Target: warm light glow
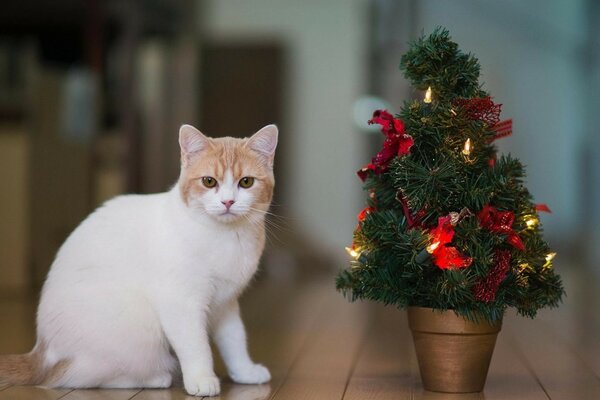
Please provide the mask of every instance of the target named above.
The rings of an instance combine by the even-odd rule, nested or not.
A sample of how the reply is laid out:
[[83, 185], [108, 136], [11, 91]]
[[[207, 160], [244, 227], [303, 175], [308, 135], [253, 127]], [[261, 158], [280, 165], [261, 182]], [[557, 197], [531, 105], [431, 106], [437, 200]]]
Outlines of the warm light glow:
[[543, 268], [547, 268], [551, 266], [551, 261], [555, 258], [556, 254], [555, 252], [551, 252], [546, 255], [546, 262], [543, 266]]
[[457, 115], [456, 111], [452, 108], [451, 107], [450, 111], [452, 115], [456, 116]]
[[424, 101], [426, 103], [431, 103], [432, 101], [432, 92], [431, 87], [427, 87], [429, 88], [426, 90]]
[[468, 138], [465, 143], [464, 148], [462, 152], [464, 155], [469, 156], [471, 152], [472, 148], [471, 142], [470, 138]]
[[437, 241], [433, 243], [426, 248], [427, 252], [431, 254], [432, 253], [439, 247], [440, 243], [441, 242]]
[[556, 254], [555, 252], [550, 252], [552, 253], [548, 253], [546, 257], [546, 262], [549, 263], [555, 258]]
[[345, 247], [345, 249], [351, 257], [355, 258], [356, 259], [361, 254], [358, 252], [354, 249], [349, 247]]
[[533, 217], [527, 220], [526, 219], [526, 224], [528, 228], [532, 228], [536, 226], [538, 223], [539, 222], [537, 218], [533, 218]]

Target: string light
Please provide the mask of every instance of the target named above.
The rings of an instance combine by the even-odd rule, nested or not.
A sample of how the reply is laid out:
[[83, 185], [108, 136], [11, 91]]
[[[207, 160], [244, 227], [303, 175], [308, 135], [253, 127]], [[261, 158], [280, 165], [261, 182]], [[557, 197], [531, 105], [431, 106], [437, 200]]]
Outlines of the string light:
[[547, 254], [545, 258], [546, 259], [546, 263], [542, 266], [545, 268], [550, 266], [552, 261], [555, 257], [557, 253], [555, 252], [551, 252]]
[[468, 138], [465, 143], [464, 148], [462, 152], [464, 155], [468, 156], [471, 154], [472, 148], [471, 142], [470, 138]]
[[432, 102], [432, 92], [431, 87], [428, 87], [427, 91], [426, 89], [425, 97], [423, 101], [428, 104]]
[[453, 116], [456, 116], [457, 115], [456, 111], [452, 108], [451, 107], [450, 111]]
[[441, 242], [437, 241], [426, 247], [428, 253], [432, 254], [437, 248], [438, 246], [439, 248], [440, 243]]
[[360, 254], [356, 249], [348, 247], [345, 247], [345, 249], [350, 256], [356, 259], [360, 256]]
[[532, 217], [528, 219], [525, 222], [527, 226], [527, 228], [534, 228], [539, 222], [538, 218]]

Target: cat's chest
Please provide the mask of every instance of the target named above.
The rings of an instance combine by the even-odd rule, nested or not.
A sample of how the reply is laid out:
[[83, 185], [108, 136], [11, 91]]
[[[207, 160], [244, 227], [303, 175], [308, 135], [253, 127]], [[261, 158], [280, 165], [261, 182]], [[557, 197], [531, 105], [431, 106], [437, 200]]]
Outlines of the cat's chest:
[[192, 249], [192, 259], [194, 264], [199, 268], [203, 268], [209, 275], [209, 279], [226, 281], [232, 284], [246, 284], [247, 282], [254, 273], [264, 246], [264, 242], [256, 232], [247, 230], [223, 232], [217, 234], [209, 234], [203, 237]]
[[262, 250], [262, 245], [260, 241], [243, 233], [239, 233], [228, 237], [222, 237], [220, 241], [214, 241], [212, 249], [211, 266], [210, 278], [214, 286], [213, 302], [218, 303], [226, 302], [232, 298], [236, 298], [246, 286], [256, 271], [258, 263]]

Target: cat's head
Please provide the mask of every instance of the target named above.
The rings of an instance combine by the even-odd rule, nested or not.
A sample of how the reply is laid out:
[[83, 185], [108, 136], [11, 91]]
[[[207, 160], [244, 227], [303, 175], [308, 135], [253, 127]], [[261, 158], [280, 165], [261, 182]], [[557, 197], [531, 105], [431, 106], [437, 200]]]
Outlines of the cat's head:
[[226, 223], [241, 221], [250, 217], [262, 215], [267, 212], [272, 198], [274, 185], [273, 164], [279, 129], [274, 125], [265, 126], [249, 138], [239, 139], [229, 137], [219, 138], [209, 138], [190, 125], [183, 125], [179, 132], [179, 140], [181, 151], [181, 171], [179, 186], [182, 198], [187, 207], [199, 213], [208, 215], [218, 221]]

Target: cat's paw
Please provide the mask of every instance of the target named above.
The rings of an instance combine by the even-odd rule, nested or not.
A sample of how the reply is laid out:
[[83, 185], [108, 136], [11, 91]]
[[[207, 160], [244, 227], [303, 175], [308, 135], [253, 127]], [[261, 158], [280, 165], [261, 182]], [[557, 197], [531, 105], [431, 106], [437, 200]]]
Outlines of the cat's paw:
[[197, 377], [193, 379], [184, 379], [184, 384], [186, 392], [190, 395], [197, 396], [217, 396], [220, 392], [220, 383], [218, 378], [214, 376], [204, 376], [202, 377]]
[[237, 383], [246, 384], [261, 384], [270, 381], [271, 377], [269, 370], [264, 366], [260, 364], [251, 364], [245, 367], [239, 368], [230, 372], [230, 376], [233, 381]]

